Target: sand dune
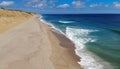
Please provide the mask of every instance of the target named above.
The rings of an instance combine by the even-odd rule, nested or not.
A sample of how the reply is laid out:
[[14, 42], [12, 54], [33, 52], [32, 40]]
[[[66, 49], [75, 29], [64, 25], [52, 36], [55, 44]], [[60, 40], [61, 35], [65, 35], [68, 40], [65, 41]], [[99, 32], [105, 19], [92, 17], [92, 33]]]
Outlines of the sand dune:
[[15, 26], [19, 24], [24, 22], [24, 21], [29, 19], [29, 18], [33, 16], [33, 14], [31, 13], [24, 12], [20, 11], [16, 11], [8, 10], [0, 9], [0, 33], [5, 32], [5, 30], [11, 29], [10, 28]]

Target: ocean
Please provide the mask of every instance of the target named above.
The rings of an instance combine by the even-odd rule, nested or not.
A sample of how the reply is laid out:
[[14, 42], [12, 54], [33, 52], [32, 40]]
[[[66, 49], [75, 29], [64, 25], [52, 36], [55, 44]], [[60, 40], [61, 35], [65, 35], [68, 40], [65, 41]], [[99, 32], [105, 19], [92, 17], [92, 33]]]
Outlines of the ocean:
[[75, 48], [76, 55], [80, 56], [82, 61], [78, 62], [84, 69], [120, 69], [120, 14], [43, 14], [42, 17], [42, 21], [43, 21], [52, 26], [52, 28], [57, 29], [59, 31], [60, 31], [66, 35], [69, 39], [75, 43], [76, 49]]

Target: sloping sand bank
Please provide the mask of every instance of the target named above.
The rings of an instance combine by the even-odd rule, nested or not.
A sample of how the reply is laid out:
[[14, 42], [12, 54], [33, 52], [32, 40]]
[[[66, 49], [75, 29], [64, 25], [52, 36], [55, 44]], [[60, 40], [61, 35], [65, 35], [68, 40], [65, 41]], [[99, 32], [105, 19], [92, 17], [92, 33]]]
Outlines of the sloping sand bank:
[[[65, 43], [61, 44], [61, 42], [57, 36], [61, 36], [57, 34], [56, 34], [51, 31], [50, 27], [39, 21], [40, 20], [36, 17], [38, 16], [34, 16], [27, 20], [27, 21], [22, 23], [18, 25], [13, 28], [9, 29], [8, 31], [1, 34], [0, 35], [0, 69], [81, 69], [80, 65], [76, 62], [79, 61], [79, 57], [75, 55], [74, 51], [74, 44], [69, 44], [70, 41], [62, 35], [61, 38], [64, 38], [65, 41], [69, 43]], [[71, 46], [69, 48], [67, 45], [67, 44]]]

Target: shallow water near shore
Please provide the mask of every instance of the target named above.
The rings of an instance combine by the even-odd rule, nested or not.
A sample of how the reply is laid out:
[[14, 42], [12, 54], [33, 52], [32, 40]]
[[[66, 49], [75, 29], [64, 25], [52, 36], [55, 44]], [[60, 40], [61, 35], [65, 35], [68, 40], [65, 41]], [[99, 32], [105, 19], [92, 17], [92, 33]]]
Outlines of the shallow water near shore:
[[44, 20], [54, 28], [55, 28], [59, 31], [63, 32], [67, 37], [75, 43], [76, 47], [76, 49], [75, 50], [77, 55], [81, 57], [81, 61], [77, 63], [79, 63], [84, 69], [120, 69], [120, 35], [120, 15], [112, 14], [92, 14], [74, 15], [61, 15], [55, 14], [57, 15], [42, 15], [42, 19]]

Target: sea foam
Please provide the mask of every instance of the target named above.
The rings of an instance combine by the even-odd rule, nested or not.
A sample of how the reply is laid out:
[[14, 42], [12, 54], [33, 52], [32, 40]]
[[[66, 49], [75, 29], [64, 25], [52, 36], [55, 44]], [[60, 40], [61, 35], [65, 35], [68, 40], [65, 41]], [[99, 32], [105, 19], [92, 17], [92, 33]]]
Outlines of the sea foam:
[[[86, 48], [85, 44], [88, 42], [94, 42], [97, 40], [94, 38], [90, 37], [89, 33], [90, 34], [92, 32], [96, 32], [99, 30], [93, 30], [83, 29], [79, 29], [67, 27], [66, 30], [66, 34], [68, 38], [72, 40], [75, 44], [76, 46], [76, 50], [75, 51], [77, 55], [81, 57], [80, 62], [77, 62], [85, 69], [112, 69], [110, 68], [105, 67], [103, 64], [100, 64], [103, 63], [108, 66], [110, 64], [101, 60], [103, 59], [98, 58], [100, 57], [94, 56], [95, 55], [87, 50], [86, 50], [85, 46]], [[99, 63], [100, 61], [101, 63]]]

